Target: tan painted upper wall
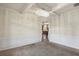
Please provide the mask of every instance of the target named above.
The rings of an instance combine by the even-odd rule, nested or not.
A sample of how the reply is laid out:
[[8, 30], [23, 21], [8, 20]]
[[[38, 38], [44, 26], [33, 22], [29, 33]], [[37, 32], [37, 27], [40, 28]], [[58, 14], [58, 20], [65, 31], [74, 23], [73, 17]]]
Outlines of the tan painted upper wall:
[[4, 21], [5, 15], [4, 17], [5, 13], [4, 11], [6, 11], [2, 8], [0, 8], [0, 40], [3, 36], [4, 30]]

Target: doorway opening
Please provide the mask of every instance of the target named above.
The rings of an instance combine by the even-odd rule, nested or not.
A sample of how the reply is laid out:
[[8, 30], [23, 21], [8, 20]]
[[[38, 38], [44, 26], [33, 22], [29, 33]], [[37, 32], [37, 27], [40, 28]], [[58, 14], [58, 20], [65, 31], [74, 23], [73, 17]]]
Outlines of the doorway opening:
[[42, 24], [42, 41], [48, 42], [49, 41], [48, 37], [49, 27], [48, 28], [49, 24], [46, 22]]

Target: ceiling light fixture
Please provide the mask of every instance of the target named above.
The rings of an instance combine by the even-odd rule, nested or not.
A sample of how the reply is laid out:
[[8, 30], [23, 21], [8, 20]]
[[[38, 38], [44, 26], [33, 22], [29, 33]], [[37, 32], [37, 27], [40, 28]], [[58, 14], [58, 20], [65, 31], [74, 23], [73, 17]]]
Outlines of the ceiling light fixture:
[[49, 16], [49, 12], [46, 11], [41, 9], [39, 9], [34, 13], [37, 14], [39, 16], [48, 17]]

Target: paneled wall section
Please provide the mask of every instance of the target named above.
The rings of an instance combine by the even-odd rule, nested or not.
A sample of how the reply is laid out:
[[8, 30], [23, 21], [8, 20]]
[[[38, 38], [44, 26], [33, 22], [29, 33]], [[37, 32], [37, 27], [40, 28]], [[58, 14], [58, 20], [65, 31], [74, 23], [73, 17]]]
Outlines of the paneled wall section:
[[59, 43], [60, 44], [70, 47], [79, 49], [79, 9], [75, 9], [73, 10], [69, 10], [65, 12], [61, 13], [58, 15], [53, 15], [51, 20], [50, 25], [49, 38], [51, 42]]

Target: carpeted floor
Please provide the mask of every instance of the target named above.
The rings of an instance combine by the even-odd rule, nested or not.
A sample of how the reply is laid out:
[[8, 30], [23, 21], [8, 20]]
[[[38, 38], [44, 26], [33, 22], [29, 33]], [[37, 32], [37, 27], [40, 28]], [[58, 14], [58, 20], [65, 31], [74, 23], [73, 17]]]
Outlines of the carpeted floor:
[[1, 51], [0, 54], [2, 56], [79, 56], [79, 53], [73, 52], [69, 50], [64, 49], [63, 47], [61, 48], [62, 47], [58, 47], [53, 43], [54, 44], [44, 42], [41, 42], [33, 44], [20, 47], [12, 49], [7, 50], [5, 51]]

